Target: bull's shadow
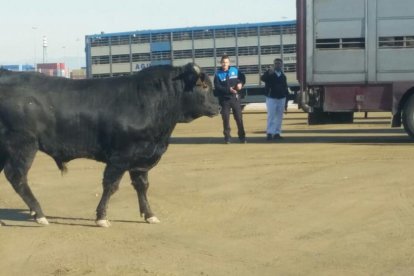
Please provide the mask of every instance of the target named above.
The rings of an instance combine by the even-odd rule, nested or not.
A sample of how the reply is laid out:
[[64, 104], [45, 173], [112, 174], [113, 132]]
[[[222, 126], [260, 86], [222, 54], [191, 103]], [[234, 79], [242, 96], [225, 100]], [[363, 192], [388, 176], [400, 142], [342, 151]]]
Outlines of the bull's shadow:
[[[94, 227], [98, 227], [95, 223], [95, 219], [89, 218], [68, 217], [54, 216], [47, 216], [48, 219], [50, 224], [65, 225], [73, 226]], [[110, 222], [113, 223], [131, 223], [135, 224], [140, 223], [147, 223], [144, 221], [139, 221], [123, 220], [111, 219]]]
[[28, 210], [26, 209], [0, 209], [0, 220], [22, 221], [30, 220], [32, 218], [31, 217]]
[[[2, 227], [44, 227], [35, 222], [27, 209], [0, 209], [0, 222], [2, 223]], [[97, 227], [95, 223], [95, 219], [89, 218], [70, 217], [54, 216], [47, 216], [50, 224], [63, 225], [73, 226], [92, 227]], [[141, 221], [117, 220], [109, 220], [114, 223], [145, 223], [147, 222]], [[29, 224], [31, 225], [19, 224], [23, 222], [31, 223]]]
[[[2, 227], [41, 227], [35, 223], [30, 215], [28, 210], [26, 209], [0, 209], [0, 222]], [[20, 225], [13, 225], [8, 222], [3, 222], [5, 221], [12, 221], [16, 222], [31, 221], [33, 222], [33, 225], [24, 225], [18, 224]]]

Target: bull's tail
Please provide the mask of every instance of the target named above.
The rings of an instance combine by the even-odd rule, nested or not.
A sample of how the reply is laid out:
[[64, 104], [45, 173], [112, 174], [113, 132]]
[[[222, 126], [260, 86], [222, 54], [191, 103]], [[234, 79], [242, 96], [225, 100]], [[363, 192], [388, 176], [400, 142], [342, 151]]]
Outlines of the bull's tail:
[[57, 164], [57, 166], [61, 172], [62, 175], [66, 173], [67, 173], [68, 170], [66, 166], [66, 162], [62, 162], [61, 160], [54, 159], [56, 164]]

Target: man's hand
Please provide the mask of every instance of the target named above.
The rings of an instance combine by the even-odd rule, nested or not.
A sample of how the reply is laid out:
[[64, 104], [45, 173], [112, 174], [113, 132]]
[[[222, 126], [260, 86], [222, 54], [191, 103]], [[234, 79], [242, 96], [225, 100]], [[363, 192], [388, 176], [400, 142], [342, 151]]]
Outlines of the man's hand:
[[243, 85], [241, 84], [243, 83], [239, 83], [233, 88], [237, 91], [240, 91], [241, 90]]

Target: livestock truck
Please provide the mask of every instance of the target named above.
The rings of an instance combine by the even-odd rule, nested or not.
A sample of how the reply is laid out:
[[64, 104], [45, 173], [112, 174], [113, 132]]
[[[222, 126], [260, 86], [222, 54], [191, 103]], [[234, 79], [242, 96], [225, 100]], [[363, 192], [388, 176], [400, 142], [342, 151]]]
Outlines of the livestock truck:
[[301, 89], [299, 93], [300, 97], [300, 105], [308, 114], [308, 124], [315, 124], [334, 121], [352, 122], [354, 112], [388, 111], [392, 113], [391, 121], [391, 127], [399, 127], [403, 125], [406, 132], [414, 139], [414, 0], [297, 0], [297, 76]]

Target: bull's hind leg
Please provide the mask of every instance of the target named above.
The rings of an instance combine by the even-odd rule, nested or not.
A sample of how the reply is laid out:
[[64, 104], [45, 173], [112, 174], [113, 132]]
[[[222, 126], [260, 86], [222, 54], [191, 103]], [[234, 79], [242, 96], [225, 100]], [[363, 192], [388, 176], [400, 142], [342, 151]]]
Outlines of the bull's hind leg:
[[103, 183], [103, 193], [101, 199], [99, 203], [96, 211], [97, 213], [96, 224], [101, 227], [109, 227], [110, 224], [106, 217], [106, 212], [109, 200], [112, 195], [117, 191], [119, 187], [119, 183], [125, 171], [114, 167], [110, 165], [107, 165], [104, 172]]
[[151, 210], [147, 197], [147, 191], [149, 187], [148, 176], [148, 172], [144, 172], [135, 170], [131, 170], [130, 172], [130, 176], [132, 181], [132, 184], [136, 191], [138, 196], [139, 206], [141, 215], [143, 215], [145, 219], [148, 223], [160, 223], [159, 219], [155, 216]]
[[10, 146], [7, 160], [4, 163], [4, 172], [7, 179], [12, 185], [14, 189], [20, 196], [29, 208], [37, 223], [45, 225], [49, 224], [37, 200], [28, 185], [27, 179], [27, 175], [35, 157], [37, 151], [37, 147], [35, 141], [26, 141], [26, 139], [16, 139], [14, 144]]

